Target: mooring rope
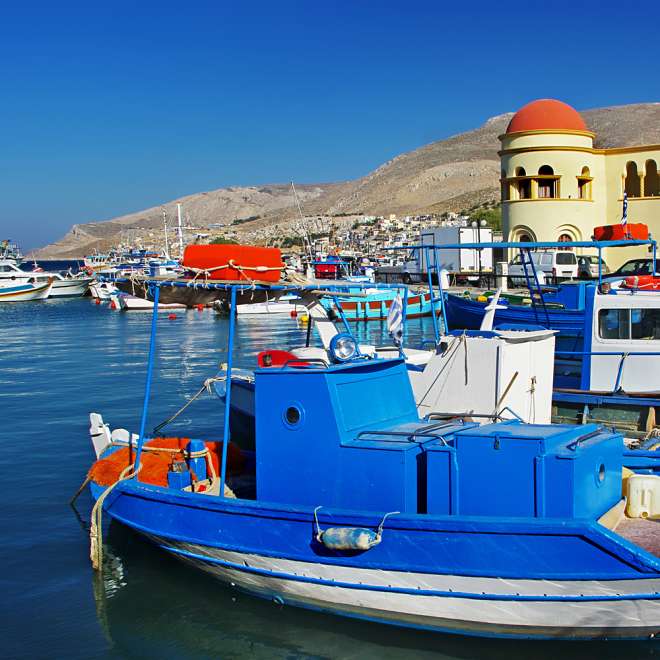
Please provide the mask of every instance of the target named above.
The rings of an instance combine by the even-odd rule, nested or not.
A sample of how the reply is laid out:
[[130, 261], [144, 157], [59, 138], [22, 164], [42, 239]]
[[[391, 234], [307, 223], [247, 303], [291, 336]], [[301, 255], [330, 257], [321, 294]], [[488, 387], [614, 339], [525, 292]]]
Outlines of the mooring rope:
[[142, 466], [141, 464], [134, 473], [134, 464], [130, 464], [121, 472], [119, 478], [102, 493], [94, 505], [91, 515], [90, 534], [90, 557], [93, 569], [102, 573], [103, 547], [102, 515], [103, 509], [103, 504], [106, 498], [121, 481], [126, 480], [136, 475], [140, 470]]
[[211, 395], [211, 386], [213, 382], [219, 382], [227, 379], [225, 376], [218, 376], [216, 377], [209, 378], [204, 381], [202, 386], [182, 407], [169, 418], [155, 427], [151, 433], [155, 435], [163, 428], [176, 419], [181, 414], [206, 390]]

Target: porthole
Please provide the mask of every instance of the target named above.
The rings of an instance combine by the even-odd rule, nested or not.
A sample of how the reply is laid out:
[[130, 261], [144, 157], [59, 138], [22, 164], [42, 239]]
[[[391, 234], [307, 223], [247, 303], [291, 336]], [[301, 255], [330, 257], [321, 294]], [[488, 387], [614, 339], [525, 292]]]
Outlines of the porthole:
[[291, 406], [286, 409], [285, 415], [286, 421], [291, 425], [295, 425], [299, 423], [301, 418], [301, 414], [300, 409], [294, 406]]
[[304, 419], [304, 408], [297, 402], [292, 402], [283, 409], [282, 416], [282, 420], [285, 426], [289, 427], [291, 429], [298, 429], [303, 425]]

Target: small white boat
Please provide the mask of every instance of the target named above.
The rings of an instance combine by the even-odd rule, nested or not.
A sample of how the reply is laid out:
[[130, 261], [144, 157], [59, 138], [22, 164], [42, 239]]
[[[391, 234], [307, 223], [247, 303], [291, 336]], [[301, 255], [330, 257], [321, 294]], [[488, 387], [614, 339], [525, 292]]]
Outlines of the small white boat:
[[0, 280], [0, 302], [16, 302], [40, 300], [48, 298], [52, 288], [53, 281], [41, 282], [28, 282], [16, 283]]
[[93, 297], [100, 300], [110, 300], [111, 296], [118, 293], [118, 288], [113, 284], [109, 282], [95, 282], [90, 285], [90, 292]]
[[[294, 294], [287, 294], [279, 298], [262, 302], [237, 305], [237, 314], [242, 316], [245, 315], [261, 315], [268, 314], [289, 315], [293, 312], [301, 314], [306, 313], [306, 308], [299, 297]], [[228, 306], [225, 300], [214, 302], [214, 308], [218, 313], [223, 314], [228, 313]]]
[[46, 275], [53, 278], [53, 286], [49, 297], [79, 297], [85, 295], [94, 279], [83, 275], [78, 275], [64, 276], [58, 273], [40, 273], [40, 276]]
[[[154, 304], [153, 301], [123, 293], [115, 293], [110, 296], [111, 307], [119, 311], [153, 311]], [[158, 311], [166, 311], [178, 309], [186, 309], [186, 305], [175, 303], [159, 303], [158, 307]]]

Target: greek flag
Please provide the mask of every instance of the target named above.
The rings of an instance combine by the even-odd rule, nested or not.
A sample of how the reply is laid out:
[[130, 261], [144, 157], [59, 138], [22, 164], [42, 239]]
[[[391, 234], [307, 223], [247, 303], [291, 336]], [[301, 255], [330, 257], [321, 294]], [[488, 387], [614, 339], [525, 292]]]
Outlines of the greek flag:
[[627, 225], [627, 219], [628, 201], [627, 194], [628, 193], [624, 192], [623, 197], [623, 211], [621, 221], [621, 225], [624, 227], [628, 226]]
[[403, 307], [400, 295], [398, 292], [390, 307], [387, 319], [387, 325], [388, 331], [394, 342], [397, 346], [401, 345], [403, 334]]

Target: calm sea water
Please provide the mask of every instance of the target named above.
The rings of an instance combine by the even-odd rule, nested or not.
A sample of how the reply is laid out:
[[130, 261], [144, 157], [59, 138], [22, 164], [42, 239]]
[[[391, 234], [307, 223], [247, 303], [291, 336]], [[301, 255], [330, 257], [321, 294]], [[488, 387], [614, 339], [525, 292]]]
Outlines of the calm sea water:
[[[92, 504], [87, 491], [79, 498], [75, 511], [67, 503], [83, 479], [93, 457], [88, 434], [88, 412], [99, 411], [112, 426], [137, 430], [142, 402], [150, 314], [113, 312], [86, 299], [0, 305], [0, 407], [3, 445], [0, 454], [1, 513], [0, 590], [3, 605], [0, 620], [0, 657], [15, 658], [398, 658], [523, 659], [648, 658], [659, 654], [654, 646], [634, 644], [530, 643], [469, 639], [391, 628], [277, 606], [233, 591], [169, 557], [114, 523], [104, 537], [112, 568], [100, 578], [90, 569], [87, 525]], [[227, 322], [207, 310], [179, 313], [176, 320], [159, 318], [158, 359], [149, 422], [149, 429], [176, 411], [225, 358]], [[304, 333], [291, 318], [276, 319], [240, 319], [237, 328], [238, 366], [250, 367], [258, 350], [292, 346], [304, 343]], [[221, 438], [222, 410], [218, 402], [207, 396], [194, 403], [169, 431], [177, 434]], [[360, 326], [361, 337], [378, 343], [384, 329], [379, 322]], [[409, 331], [413, 340], [430, 330], [430, 319], [411, 321]]]

